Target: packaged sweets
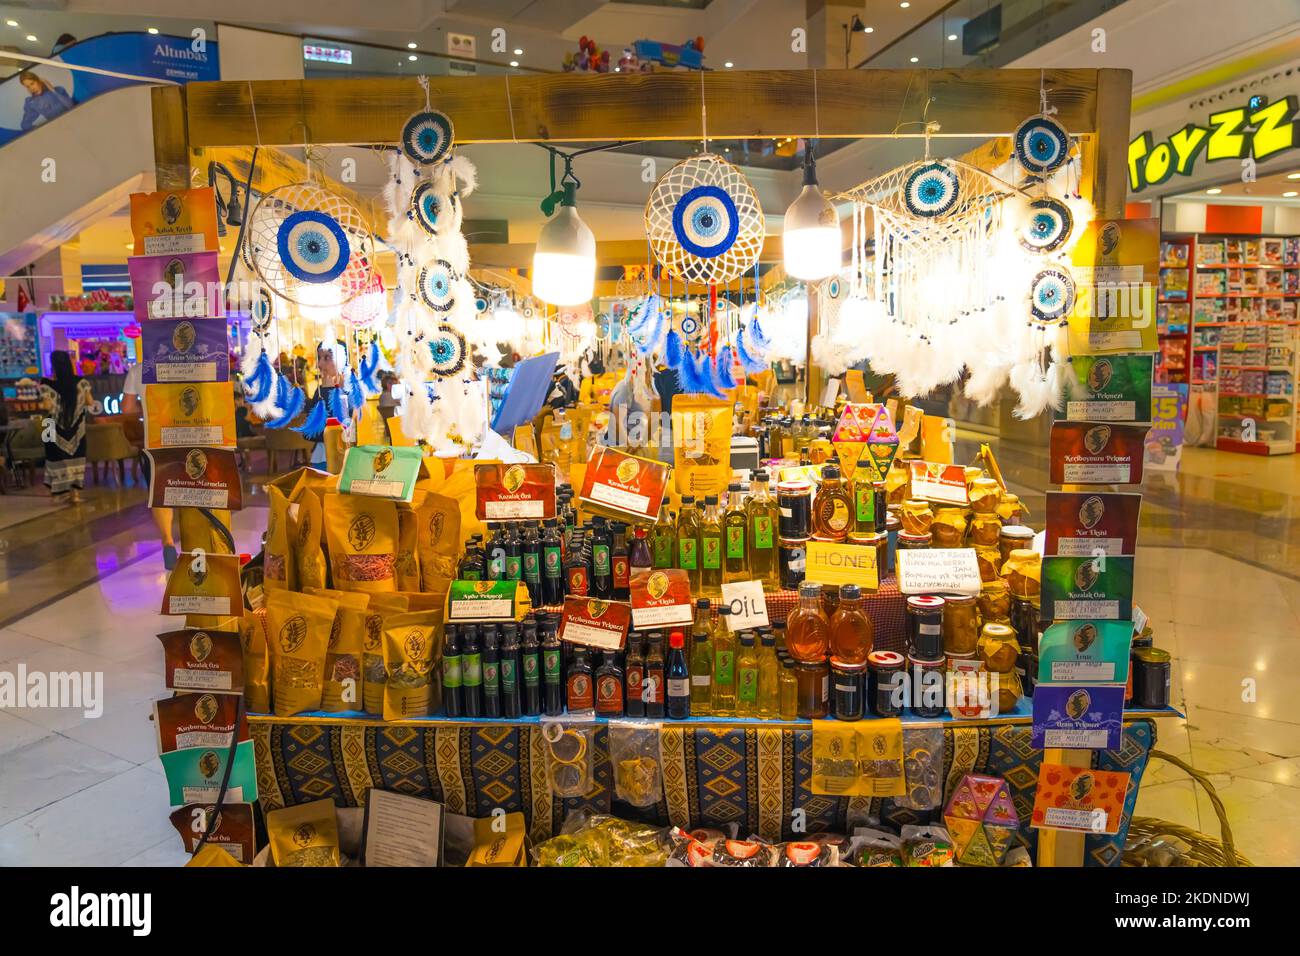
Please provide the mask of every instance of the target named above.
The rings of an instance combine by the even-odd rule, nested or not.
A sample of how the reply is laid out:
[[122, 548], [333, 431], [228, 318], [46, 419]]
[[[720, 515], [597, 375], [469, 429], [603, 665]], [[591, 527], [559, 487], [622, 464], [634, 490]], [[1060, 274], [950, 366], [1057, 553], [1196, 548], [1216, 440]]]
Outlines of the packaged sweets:
[[725, 839], [715, 843], [708, 865], [714, 867], [740, 867], [744, 868], [771, 867], [776, 865], [775, 847], [757, 841]]
[[435, 667], [441, 660], [437, 630], [438, 618], [433, 612], [424, 611], [386, 616], [384, 621], [383, 648], [386, 677], [382, 711], [385, 721], [426, 716], [433, 711], [440, 699], [435, 674]]
[[637, 807], [651, 806], [657, 803], [662, 789], [659, 764], [659, 736], [657, 727], [628, 722], [611, 721], [608, 729], [609, 757], [614, 774], [615, 792], [618, 799]]
[[418, 566], [417, 553], [417, 515], [411, 504], [397, 502], [398, 535], [394, 571], [394, 578], [397, 591], [421, 591], [421, 578]]
[[297, 576], [291, 576], [292, 559], [289, 543], [293, 530], [289, 513], [289, 503], [283, 492], [274, 485], [267, 485], [269, 515], [263, 557], [263, 586], [268, 591], [275, 589], [295, 589]]
[[955, 855], [953, 842], [947, 830], [941, 826], [902, 826], [901, 835], [901, 843], [905, 865], [911, 867], [945, 867], [954, 865]]
[[673, 841], [669, 834], [657, 828], [620, 819], [607, 814], [595, 814], [580, 810], [567, 817], [559, 835], [538, 845], [533, 851], [533, 859], [536, 866], [584, 867], [589, 866], [630, 867], [659, 867], [667, 864]]
[[320, 497], [308, 489], [297, 492], [295, 523], [291, 547], [293, 566], [296, 577], [295, 589], [305, 591], [311, 588], [321, 589], [326, 586], [326, 568], [321, 546], [321, 538], [323, 526], [323, 512]]
[[795, 867], [804, 868], [837, 866], [839, 861], [839, 849], [835, 844], [809, 841], [776, 844], [775, 849], [775, 867]]
[[895, 798], [896, 805], [914, 810], [927, 810], [937, 808], [942, 802], [944, 783], [943, 771], [944, 749], [943, 727], [939, 726], [921, 726], [905, 725], [903, 731], [903, 766], [906, 790], [906, 794]]
[[591, 724], [573, 723], [568, 724], [558, 721], [544, 721], [542, 725], [542, 737], [546, 747], [546, 769], [549, 788], [554, 795], [561, 797], [584, 797], [592, 786], [592, 753], [595, 737], [595, 726]]
[[411, 503], [414, 509], [419, 586], [415, 588], [403, 587], [399, 590], [416, 590], [445, 595], [450, 580], [456, 578], [456, 564], [463, 545], [461, 510], [456, 499], [434, 492], [418, 493]]
[[[675, 826], [670, 829], [668, 837], [670, 848], [667, 866], [705, 867], [709, 865], [715, 841], [698, 839], [680, 828]], [[726, 837], [720, 836], [716, 839], [722, 839]]]
[[320, 709], [323, 691], [326, 653], [338, 605], [337, 601], [325, 597], [289, 592], [271, 592], [267, 597], [267, 641], [272, 665], [271, 678], [273, 712], [279, 717]]
[[270, 700], [269, 676], [270, 670], [266, 633], [267, 610], [262, 608], [240, 619], [240, 638], [243, 652], [244, 685], [245, 703], [247, 711], [255, 713], [270, 713]]
[[395, 570], [398, 529], [396, 503], [390, 500], [349, 494], [327, 493], [323, 497], [326, 538], [332, 567], [334, 587], [343, 590], [374, 592], [396, 591]]
[[362, 710], [363, 683], [361, 669], [370, 596], [362, 593], [308, 588], [305, 593], [335, 599], [338, 605], [327, 648], [321, 710], [331, 713]]
[[853, 865], [860, 867], [903, 867], [904, 863], [901, 840], [897, 835], [868, 828], [860, 828], [855, 831], [851, 844], [852, 848], [850, 859]]
[[370, 594], [365, 619], [362, 652], [362, 694], [363, 710], [373, 714], [382, 714], [384, 705], [384, 689], [386, 685], [386, 669], [383, 648], [383, 637], [384, 621], [387, 616], [406, 612], [409, 606], [407, 596], [395, 594]]
[[339, 867], [340, 859], [337, 814], [334, 802], [330, 798], [271, 811], [266, 814], [266, 823], [272, 858], [277, 867]]

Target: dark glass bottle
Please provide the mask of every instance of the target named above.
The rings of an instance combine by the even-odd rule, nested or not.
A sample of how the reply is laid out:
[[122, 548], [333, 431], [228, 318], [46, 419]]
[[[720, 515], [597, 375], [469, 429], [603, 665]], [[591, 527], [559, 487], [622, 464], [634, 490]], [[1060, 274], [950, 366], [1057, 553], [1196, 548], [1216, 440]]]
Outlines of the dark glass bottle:
[[670, 636], [670, 648], [666, 668], [666, 713], [669, 718], [679, 720], [687, 719], [690, 715], [690, 677], [684, 649], [684, 634], [680, 631], [673, 631]]
[[501, 625], [502, 635], [499, 653], [500, 657], [500, 690], [502, 715], [507, 718], [515, 718], [521, 715], [520, 665], [519, 659], [520, 651], [518, 625], [512, 621]]
[[564, 595], [564, 573], [561, 538], [557, 528], [557, 519], [549, 518], [544, 521], [544, 528], [541, 540], [542, 570], [542, 604], [552, 606], [562, 604]]
[[573, 529], [570, 551], [565, 562], [566, 593], [575, 596], [588, 596], [591, 592], [590, 581], [585, 553], [585, 536], [583, 531], [579, 529]]
[[489, 535], [487, 546], [487, 571], [489, 580], [500, 580], [506, 578], [506, 556], [505, 533], [500, 523], [488, 523]]
[[626, 601], [630, 599], [630, 556], [627, 538], [627, 523], [617, 521], [612, 523], [613, 539], [611, 554], [611, 570], [613, 585], [612, 595], [615, 600]]
[[530, 523], [524, 530], [522, 541], [522, 554], [523, 576], [531, 601], [535, 606], [542, 603], [541, 575], [542, 571], [542, 549], [539, 529], [535, 523]]
[[555, 626], [548, 622], [542, 631], [543, 691], [543, 713], [548, 716], [557, 716], [563, 713], [565, 694], [561, 643]]
[[603, 654], [602, 662], [595, 672], [595, 707], [597, 715], [609, 717], [621, 717], [624, 712], [624, 694], [623, 671], [618, 667], [616, 652], [605, 650]]
[[636, 527], [633, 537], [629, 544], [629, 564], [630, 574], [634, 574], [639, 571], [647, 571], [653, 568], [653, 560], [648, 539], [648, 530], [643, 527]]
[[593, 675], [592, 668], [588, 658], [587, 648], [575, 648], [574, 656], [567, 675], [567, 709], [571, 714], [590, 713], [594, 710]]
[[519, 581], [523, 580], [522, 569], [522, 555], [523, 547], [517, 524], [511, 522], [506, 528], [504, 539], [505, 555], [505, 579]]
[[643, 696], [646, 706], [645, 716], [651, 718], [662, 718], [665, 714], [665, 663], [663, 654], [662, 635], [657, 632], [650, 636], [643, 681]]
[[490, 718], [499, 718], [501, 714], [499, 637], [495, 625], [485, 625], [482, 632], [482, 670], [483, 716]]
[[625, 709], [628, 717], [645, 717], [645, 702], [643, 698], [643, 681], [645, 673], [645, 660], [640, 637], [632, 634], [629, 638], [625, 666]]
[[483, 580], [487, 578], [487, 571], [486, 558], [480, 543], [481, 537], [477, 534], [472, 536], [466, 543], [466, 550], [459, 563], [457, 574], [460, 579], [467, 580]]
[[442, 659], [443, 687], [443, 698], [445, 713], [450, 717], [459, 717], [463, 715], [462, 683], [463, 683], [461, 654], [459, 646], [459, 629], [455, 624], [444, 627], [444, 643]]
[[522, 689], [522, 713], [527, 716], [538, 716], [542, 711], [542, 668], [541, 647], [538, 636], [536, 623], [528, 619], [522, 626], [521, 657], [520, 666]]
[[462, 691], [464, 715], [468, 717], [478, 717], [482, 715], [481, 693], [482, 685], [482, 663], [479, 625], [468, 624], [461, 627], [460, 644], [462, 663]]
[[613, 598], [612, 553], [612, 541], [606, 520], [601, 516], [596, 516], [592, 523], [592, 531], [590, 536], [591, 566], [592, 575], [590, 592], [593, 597], [607, 600]]

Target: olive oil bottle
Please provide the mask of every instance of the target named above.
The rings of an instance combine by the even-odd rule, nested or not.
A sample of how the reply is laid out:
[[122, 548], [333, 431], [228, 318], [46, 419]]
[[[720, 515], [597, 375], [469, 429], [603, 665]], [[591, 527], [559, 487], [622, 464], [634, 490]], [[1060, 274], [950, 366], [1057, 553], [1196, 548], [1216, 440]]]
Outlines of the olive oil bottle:
[[723, 582], [735, 582], [749, 579], [747, 550], [746, 546], [748, 521], [741, 484], [734, 483], [729, 486], [726, 510], [723, 521], [725, 541], [724, 568]]
[[700, 527], [700, 593], [708, 597], [721, 597], [721, 586], [723, 579], [723, 565], [724, 537], [717, 497], [710, 495], [705, 498], [705, 508]]
[[700, 515], [693, 496], [682, 496], [682, 509], [678, 516], [676, 529], [677, 551], [677, 567], [687, 571], [692, 593], [700, 593], [700, 573], [699, 549], [700, 541]]
[[736, 660], [737, 692], [736, 716], [752, 718], [759, 716], [759, 684], [760, 662], [755, 646], [755, 634], [751, 631], [741, 632], [739, 640], [740, 650]]
[[777, 504], [768, 491], [768, 474], [764, 471], [757, 471], [751, 483], [751, 494], [745, 505], [748, 529], [746, 544], [749, 573], [752, 579], [760, 581], [766, 589], [774, 590], [779, 589], [779, 568], [777, 542], [779, 511]]
[[652, 567], [656, 569], [672, 568], [677, 566], [677, 527], [666, 503], [661, 506], [657, 520], [653, 526], [650, 543], [652, 558]]
[[725, 605], [718, 609], [718, 615], [712, 629], [712, 643], [714, 654], [713, 685], [713, 715], [725, 717], [735, 716], [737, 704], [735, 660], [736, 650], [736, 640], [726, 624], [731, 610]]

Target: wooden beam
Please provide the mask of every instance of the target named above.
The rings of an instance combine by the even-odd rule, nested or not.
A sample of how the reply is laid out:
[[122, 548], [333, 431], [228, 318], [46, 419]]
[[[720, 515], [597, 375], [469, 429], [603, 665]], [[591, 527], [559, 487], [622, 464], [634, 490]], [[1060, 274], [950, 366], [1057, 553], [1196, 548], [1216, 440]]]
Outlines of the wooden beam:
[[1093, 181], [1093, 202], [1100, 218], [1122, 218], [1125, 213], [1128, 189], [1127, 168], [1127, 149], [1129, 138], [1132, 95], [1132, 74], [1130, 70], [1104, 69], [1099, 71], [1094, 125], [1097, 133], [1094, 143], [1097, 153]]
[[157, 190], [184, 189], [191, 187], [191, 173], [189, 147], [187, 140], [187, 105], [185, 88], [178, 86], [161, 86], [151, 89], [152, 118], [154, 137], [154, 152]]
[[[525, 76], [428, 77], [430, 103], [453, 118], [457, 142], [570, 142], [627, 140], [696, 140], [702, 135], [701, 105], [708, 105], [708, 136], [716, 139], [809, 136], [836, 138], [917, 136], [928, 99], [928, 118], [941, 124], [940, 136], [987, 137], [1011, 133], [1024, 118], [1040, 111], [1040, 83], [1048, 85], [1058, 118], [1073, 134], [1095, 132], [1099, 75], [1109, 72], [1090, 69], [1032, 70], [915, 70], [725, 71], [634, 74], [552, 74]], [[187, 86], [189, 140], [194, 147], [250, 145], [357, 144], [396, 142], [405, 119], [425, 105], [425, 95], [414, 78], [374, 78], [192, 83]]]

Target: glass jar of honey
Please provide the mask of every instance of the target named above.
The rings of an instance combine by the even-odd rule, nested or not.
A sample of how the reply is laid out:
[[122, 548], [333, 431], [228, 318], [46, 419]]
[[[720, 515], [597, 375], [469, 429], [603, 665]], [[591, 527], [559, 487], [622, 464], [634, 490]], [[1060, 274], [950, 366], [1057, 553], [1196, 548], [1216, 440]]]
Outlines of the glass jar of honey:
[[814, 662], [799, 661], [794, 667], [797, 684], [798, 700], [797, 716], [801, 719], [818, 719], [825, 718], [829, 711], [829, 666], [826, 661]]
[[1035, 533], [1032, 528], [1020, 525], [1004, 525], [999, 534], [998, 544], [1002, 562], [1005, 563], [1014, 549], [1031, 549]]
[[917, 499], [909, 499], [902, 503], [901, 512], [902, 532], [914, 535], [930, 534], [934, 516], [928, 501]]
[[975, 547], [975, 551], [982, 583], [986, 584], [996, 580], [1000, 580], [999, 573], [1001, 565], [999, 549], [995, 547], [991, 548]]
[[970, 541], [973, 546], [994, 549], [998, 548], [1001, 532], [1003, 527], [999, 519], [994, 515], [976, 513], [972, 518], [970, 524]]
[[969, 484], [970, 504], [971, 510], [977, 514], [991, 516], [996, 518], [998, 505], [1002, 494], [1000, 485], [995, 479], [986, 477], [977, 477]]
[[967, 527], [966, 516], [961, 508], [943, 507], [937, 510], [931, 523], [932, 547], [941, 548], [958, 548], [963, 546]]
[[1001, 575], [1007, 582], [1014, 597], [1037, 601], [1040, 595], [1041, 585], [1041, 556], [1035, 551], [1028, 549], [1017, 549], [1012, 551], [1001, 569]]
[[977, 601], [974, 596], [958, 595], [943, 595], [945, 599], [942, 627], [945, 654], [970, 655], [975, 652], [980, 635], [980, 625]]
[[887, 505], [901, 504], [910, 497], [910, 471], [906, 462], [896, 458], [886, 476], [885, 484]]
[[994, 580], [984, 583], [977, 599], [977, 604], [982, 622], [1010, 623], [1010, 619], [1012, 599], [1009, 584], [999, 577]]

